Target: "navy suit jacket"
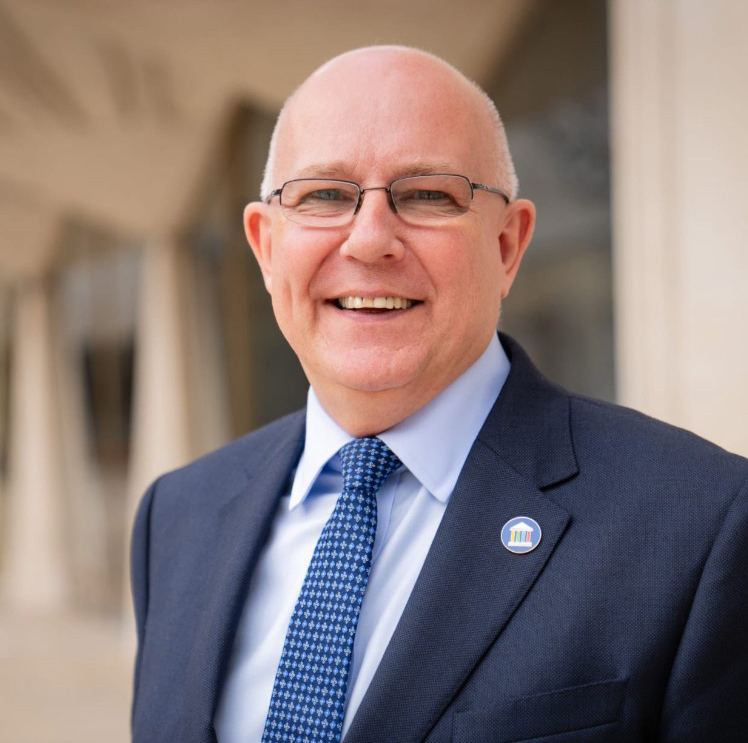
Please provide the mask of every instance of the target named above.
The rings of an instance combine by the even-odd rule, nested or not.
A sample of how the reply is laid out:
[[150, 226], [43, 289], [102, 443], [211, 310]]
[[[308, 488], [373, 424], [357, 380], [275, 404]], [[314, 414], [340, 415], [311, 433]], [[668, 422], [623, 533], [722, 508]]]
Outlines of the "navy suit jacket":
[[[544, 380], [515, 342], [501, 336], [513, 366], [503, 390], [473, 446], [407, 606], [344, 743], [455, 743], [637, 741], [727, 743], [748, 742], [748, 462], [689, 434], [626, 409], [570, 394]], [[304, 415], [297, 412], [157, 481], [144, 497], [137, 516], [132, 545], [132, 573], [139, 641], [133, 708], [133, 735], [136, 743], [208, 743], [215, 740], [213, 720], [252, 573], [303, 443]], [[501, 527], [514, 516], [530, 516], [541, 525], [543, 536], [538, 549], [524, 555], [512, 554], [501, 545]]]

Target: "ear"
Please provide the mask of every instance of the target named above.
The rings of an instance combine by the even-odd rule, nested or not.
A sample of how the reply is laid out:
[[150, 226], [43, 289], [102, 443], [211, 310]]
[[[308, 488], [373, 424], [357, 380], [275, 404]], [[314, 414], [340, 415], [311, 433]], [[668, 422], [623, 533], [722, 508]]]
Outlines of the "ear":
[[523, 256], [531, 240], [534, 231], [536, 211], [534, 203], [526, 199], [518, 199], [508, 203], [502, 230], [499, 236], [500, 251], [504, 273], [501, 290], [502, 299], [506, 298], [515, 279]]
[[246, 237], [260, 268], [266, 289], [270, 293], [272, 293], [272, 279], [271, 258], [272, 248], [271, 229], [272, 225], [268, 205], [263, 202], [251, 202], [244, 209], [244, 225]]

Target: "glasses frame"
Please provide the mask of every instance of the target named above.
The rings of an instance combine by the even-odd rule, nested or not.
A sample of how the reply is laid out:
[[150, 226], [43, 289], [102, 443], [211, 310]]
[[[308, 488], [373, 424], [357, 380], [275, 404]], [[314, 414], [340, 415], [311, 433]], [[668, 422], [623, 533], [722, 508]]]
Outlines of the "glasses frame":
[[480, 190], [501, 196], [507, 204], [511, 203], [511, 198], [504, 190], [474, 182], [464, 175], [451, 173], [426, 173], [424, 174], [405, 176], [394, 179], [386, 186], [362, 188], [358, 183], [343, 179], [321, 178], [304, 178], [292, 179], [283, 183], [281, 187], [270, 191], [264, 202], [269, 204], [275, 196], [279, 196], [279, 203], [286, 218], [298, 224], [310, 224], [302, 222], [298, 222], [287, 215], [282, 199], [282, 192], [288, 184], [311, 181], [320, 181], [333, 184], [337, 183], [355, 186], [358, 191], [358, 197], [356, 205], [348, 220], [333, 226], [344, 226], [354, 219], [362, 205], [364, 194], [369, 191], [382, 190], [386, 192], [389, 205], [394, 214], [398, 214], [404, 221], [409, 222], [398, 212], [396, 204], [392, 196], [392, 187], [397, 183], [417, 178], [446, 176], [461, 178], [470, 186], [470, 201], [473, 202], [475, 190]]

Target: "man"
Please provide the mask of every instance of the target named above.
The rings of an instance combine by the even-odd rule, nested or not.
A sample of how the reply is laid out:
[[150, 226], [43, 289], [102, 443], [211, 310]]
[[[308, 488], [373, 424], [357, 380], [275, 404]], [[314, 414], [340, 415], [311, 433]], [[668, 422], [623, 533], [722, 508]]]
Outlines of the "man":
[[339, 56], [315, 72], [288, 101], [274, 132], [261, 201], [247, 206], [244, 223], [282, 331], [297, 354], [311, 383], [307, 412], [289, 416], [153, 484], [140, 507], [133, 539], [133, 581], [139, 637], [133, 716], [135, 741], [339, 741], [347, 743], [425, 741], [743, 741], [748, 739], [748, 586], [748, 463], [690, 435], [624, 409], [567, 394], [543, 379], [515, 343], [494, 330], [533, 230], [534, 207], [516, 196], [517, 186], [499, 116], [483, 93], [447, 64], [420, 51], [376, 46]]

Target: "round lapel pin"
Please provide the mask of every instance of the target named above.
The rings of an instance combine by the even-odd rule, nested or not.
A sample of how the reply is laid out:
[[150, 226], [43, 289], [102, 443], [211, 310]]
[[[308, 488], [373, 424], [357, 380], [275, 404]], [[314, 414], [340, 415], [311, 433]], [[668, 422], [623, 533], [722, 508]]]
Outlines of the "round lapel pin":
[[509, 551], [516, 554], [524, 554], [532, 551], [539, 545], [542, 536], [542, 532], [537, 521], [529, 517], [523, 516], [519, 516], [513, 518], [506, 522], [501, 531], [501, 540], [504, 547]]

